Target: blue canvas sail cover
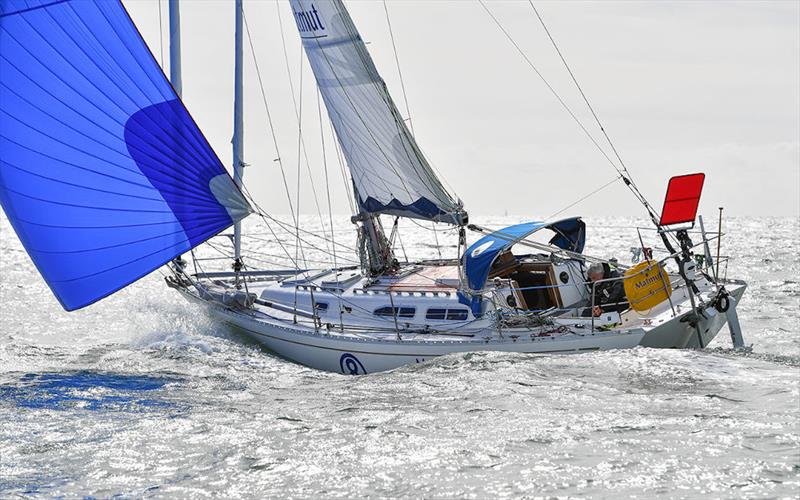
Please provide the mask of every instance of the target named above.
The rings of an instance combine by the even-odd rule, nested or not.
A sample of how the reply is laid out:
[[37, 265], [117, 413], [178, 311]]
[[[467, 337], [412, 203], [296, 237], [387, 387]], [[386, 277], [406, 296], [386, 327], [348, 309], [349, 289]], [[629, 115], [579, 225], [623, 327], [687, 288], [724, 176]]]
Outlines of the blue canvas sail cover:
[[528, 222], [510, 226], [484, 236], [470, 246], [464, 254], [464, 267], [469, 289], [473, 291], [482, 290], [489, 275], [493, 263], [501, 253], [510, 248], [518, 242], [543, 228], [547, 228], [554, 231], [557, 235], [549, 242], [561, 248], [579, 253], [583, 250], [585, 242], [585, 224], [578, 218], [570, 218], [551, 223], [539, 222]]
[[250, 213], [250, 207], [170, 85], [119, 0], [1, 0], [0, 5], [0, 203], [33, 262], [66, 310], [81, 308], [111, 294], [199, 244]]

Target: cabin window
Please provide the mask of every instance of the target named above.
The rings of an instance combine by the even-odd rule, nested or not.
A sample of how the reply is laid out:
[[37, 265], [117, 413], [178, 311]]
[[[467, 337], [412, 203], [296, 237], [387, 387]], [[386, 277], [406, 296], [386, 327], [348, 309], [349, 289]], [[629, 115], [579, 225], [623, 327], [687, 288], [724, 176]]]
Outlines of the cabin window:
[[431, 308], [427, 310], [426, 319], [433, 320], [442, 320], [463, 321], [467, 320], [468, 314], [467, 310], [462, 308], [455, 308], [451, 309], [441, 308]]
[[324, 302], [316, 302], [315, 305], [316, 309], [322, 311], [327, 311], [328, 309], [328, 303]]
[[447, 309], [436, 309], [430, 308], [432, 309], [428, 309], [428, 313], [425, 315], [425, 319], [444, 319], [447, 315]]
[[394, 307], [386, 306], [377, 309], [374, 311], [374, 315], [384, 317], [394, 317], [395, 315], [400, 318], [413, 318], [415, 315], [415, 307]]
[[447, 312], [446, 319], [449, 320], [459, 321], [463, 321], [467, 320], [467, 309], [448, 309]]
[[444, 320], [446, 316], [447, 309], [441, 308], [432, 308], [427, 310], [426, 319], [433, 320]]

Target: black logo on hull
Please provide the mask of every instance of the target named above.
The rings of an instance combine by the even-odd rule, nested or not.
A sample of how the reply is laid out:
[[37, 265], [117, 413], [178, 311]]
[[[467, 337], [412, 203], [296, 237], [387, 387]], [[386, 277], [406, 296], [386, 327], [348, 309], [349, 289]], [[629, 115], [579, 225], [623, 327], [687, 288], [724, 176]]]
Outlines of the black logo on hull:
[[349, 353], [344, 353], [340, 358], [340, 370], [343, 374], [356, 375], [363, 375], [367, 374], [367, 373], [362, 363], [353, 355]]

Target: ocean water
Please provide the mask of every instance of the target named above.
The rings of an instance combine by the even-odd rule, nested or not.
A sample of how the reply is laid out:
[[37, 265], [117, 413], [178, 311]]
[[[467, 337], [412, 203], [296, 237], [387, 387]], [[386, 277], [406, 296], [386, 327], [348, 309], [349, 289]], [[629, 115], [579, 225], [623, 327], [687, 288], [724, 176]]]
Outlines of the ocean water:
[[[751, 284], [738, 310], [750, 352], [732, 352], [727, 329], [705, 350], [633, 350], [545, 356], [484, 353], [451, 356], [385, 373], [352, 377], [312, 370], [277, 358], [246, 339], [231, 334], [165, 286], [158, 271], [109, 299], [78, 312], [64, 313], [36, 273], [6, 220], [0, 217], [0, 496], [300, 498], [496, 498], [558, 496], [701, 498], [798, 498], [800, 485], [800, 222], [791, 218], [743, 218], [727, 220], [721, 253], [732, 256], [726, 272]], [[589, 218], [587, 253], [627, 260], [639, 237], [632, 226], [644, 221], [624, 218]], [[411, 225], [401, 228], [402, 247], [412, 256], [436, 256], [435, 238], [442, 242], [444, 256], [456, 254], [454, 233]], [[261, 252], [250, 264], [288, 261], [266, 225], [250, 220], [247, 250]], [[325, 243], [308, 234], [303, 253], [308, 261], [323, 260]], [[338, 245], [353, 245], [353, 230], [344, 223], [334, 231]], [[520, 221], [512, 216], [476, 220], [492, 227]], [[285, 235], [286, 253], [294, 254], [293, 237]], [[354, 256], [338, 246], [338, 263]], [[206, 260], [202, 266], [229, 265], [228, 261]], [[310, 217], [302, 227], [321, 232]], [[206, 247], [200, 254], [211, 259], [216, 250]], [[653, 242], [653, 232], [642, 232], [647, 243]]]

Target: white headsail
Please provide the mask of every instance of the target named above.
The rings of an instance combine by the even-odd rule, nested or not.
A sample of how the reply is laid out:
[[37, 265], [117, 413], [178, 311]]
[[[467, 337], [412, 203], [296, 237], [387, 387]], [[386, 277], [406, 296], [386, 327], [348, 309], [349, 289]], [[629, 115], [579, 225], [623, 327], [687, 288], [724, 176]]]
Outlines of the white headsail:
[[388, 214], [458, 224], [466, 223], [466, 215], [460, 203], [450, 195], [432, 170], [403, 120], [341, 0], [291, 0], [291, 5], [305, 50], [350, 170], [361, 212], [373, 214]]

